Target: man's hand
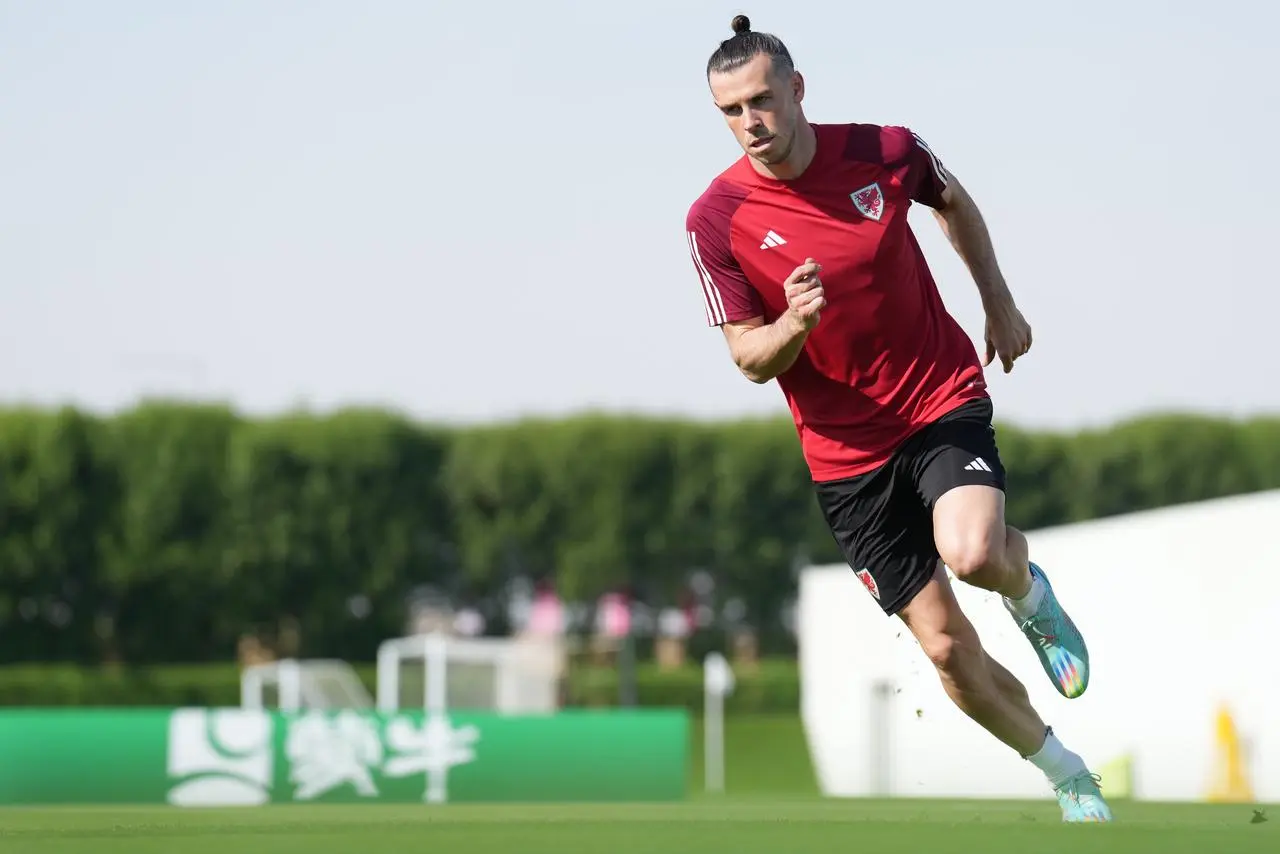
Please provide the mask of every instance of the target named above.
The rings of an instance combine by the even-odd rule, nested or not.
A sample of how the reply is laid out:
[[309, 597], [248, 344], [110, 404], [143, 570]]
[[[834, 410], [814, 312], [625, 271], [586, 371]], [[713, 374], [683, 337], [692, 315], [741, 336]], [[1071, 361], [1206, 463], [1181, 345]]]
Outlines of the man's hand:
[[813, 258], [807, 258], [805, 263], [795, 269], [784, 283], [784, 289], [788, 304], [788, 313], [798, 329], [808, 331], [815, 327], [820, 320], [820, 312], [826, 305], [824, 290], [819, 275], [821, 267]]
[[1012, 372], [1014, 361], [1029, 351], [1032, 341], [1030, 326], [1017, 308], [997, 264], [990, 236], [982, 216], [972, 198], [954, 175], [950, 175], [947, 185], [941, 195], [943, 206], [934, 213], [944, 233], [970, 271], [981, 295], [986, 314], [984, 367], [990, 366], [998, 355], [1006, 373]]
[[735, 362], [744, 375], [756, 383], [768, 382], [790, 368], [801, 351], [810, 330], [818, 324], [821, 310], [827, 305], [819, 275], [821, 267], [810, 257], [783, 282], [788, 306], [773, 322], [765, 324], [763, 315], [722, 325]]
[[1031, 327], [1009, 297], [987, 311], [985, 334], [986, 350], [983, 366], [989, 366], [998, 355], [1006, 373], [1011, 373], [1015, 360], [1023, 355], [1030, 349], [1032, 342]]

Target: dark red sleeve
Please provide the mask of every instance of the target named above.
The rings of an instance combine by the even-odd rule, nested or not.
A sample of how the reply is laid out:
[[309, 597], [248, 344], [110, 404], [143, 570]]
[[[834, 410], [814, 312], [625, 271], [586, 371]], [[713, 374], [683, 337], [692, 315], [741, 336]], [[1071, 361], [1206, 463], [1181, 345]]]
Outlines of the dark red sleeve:
[[708, 326], [714, 326], [764, 315], [763, 303], [733, 255], [730, 237], [730, 228], [733, 215], [744, 198], [728, 188], [718, 189], [713, 187], [690, 208], [685, 222], [691, 258], [700, 281]]
[[881, 152], [886, 166], [900, 175], [911, 199], [938, 210], [943, 206], [942, 195], [949, 181], [949, 175], [940, 161], [921, 137], [906, 127], [888, 126], [881, 129]]

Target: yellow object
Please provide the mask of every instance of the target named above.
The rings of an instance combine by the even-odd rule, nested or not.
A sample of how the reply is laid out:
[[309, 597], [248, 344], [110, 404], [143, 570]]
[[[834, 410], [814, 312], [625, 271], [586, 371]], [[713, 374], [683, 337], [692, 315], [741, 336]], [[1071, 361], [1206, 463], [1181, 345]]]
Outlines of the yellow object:
[[1125, 754], [1098, 768], [1096, 772], [1101, 779], [1100, 786], [1105, 797], [1109, 799], [1127, 799], [1133, 797], [1134, 783], [1134, 763], [1131, 755]]
[[1216, 720], [1215, 741], [1214, 774], [1206, 798], [1209, 802], [1228, 803], [1252, 802], [1254, 798], [1239, 734], [1229, 710], [1224, 706], [1219, 709]]

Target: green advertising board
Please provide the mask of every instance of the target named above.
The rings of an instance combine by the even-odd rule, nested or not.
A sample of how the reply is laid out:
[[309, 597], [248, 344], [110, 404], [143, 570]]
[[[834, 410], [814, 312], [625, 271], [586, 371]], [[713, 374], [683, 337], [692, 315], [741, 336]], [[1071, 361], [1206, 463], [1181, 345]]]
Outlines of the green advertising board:
[[0, 804], [171, 804], [181, 806], [241, 806], [295, 802], [441, 803], [463, 801], [658, 801], [684, 798], [687, 784], [688, 718], [681, 710], [568, 711], [546, 716], [428, 715], [421, 710], [386, 714], [354, 710], [287, 713], [241, 709], [180, 708], [176, 709], [29, 709], [0, 711]]

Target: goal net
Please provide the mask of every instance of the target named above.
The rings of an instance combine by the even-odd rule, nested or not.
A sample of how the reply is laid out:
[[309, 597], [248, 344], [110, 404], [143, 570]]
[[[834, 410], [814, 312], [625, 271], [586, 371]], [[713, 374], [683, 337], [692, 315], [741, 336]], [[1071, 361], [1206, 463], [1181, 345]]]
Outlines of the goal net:
[[460, 638], [437, 633], [386, 640], [379, 647], [377, 663], [377, 707], [383, 711], [420, 707], [435, 712], [460, 711], [482, 711], [503, 714], [528, 714], [551, 713], [558, 709], [563, 653], [559, 641], [550, 637]]
[[305, 660], [287, 659], [245, 667], [241, 676], [241, 707], [256, 709], [277, 708], [283, 711], [295, 711], [303, 709], [372, 709], [373, 699], [352, 667], [344, 661], [319, 659]]

